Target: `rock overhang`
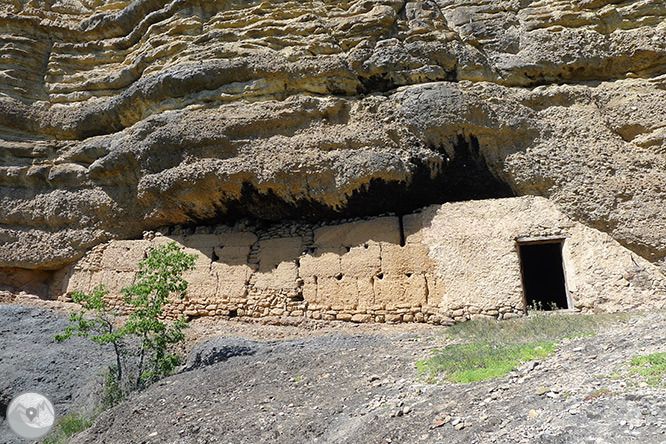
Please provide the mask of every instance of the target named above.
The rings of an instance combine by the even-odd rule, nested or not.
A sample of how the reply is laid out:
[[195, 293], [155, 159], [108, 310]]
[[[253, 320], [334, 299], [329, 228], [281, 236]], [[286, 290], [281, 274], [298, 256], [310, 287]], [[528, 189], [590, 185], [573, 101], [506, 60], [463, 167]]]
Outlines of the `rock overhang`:
[[5, 60], [8, 76], [0, 116], [4, 137], [1, 168], [0, 265], [55, 270], [83, 255], [90, 247], [112, 238], [131, 238], [162, 225], [191, 224], [243, 217], [324, 219], [389, 212], [405, 213], [423, 205], [461, 199], [515, 195], [549, 196], [568, 216], [608, 233], [653, 263], [663, 260], [665, 223], [661, 208], [664, 85], [663, 10], [628, 1], [612, 5], [577, 5], [569, 15], [557, 15], [561, 5], [554, 3], [541, 7], [507, 5], [499, 9], [482, 0], [463, 7], [450, 2], [351, 1], [308, 8], [293, 2], [201, 4], [154, 2], [116, 3], [101, 13], [80, 4], [70, 11], [5, 8], [6, 49], [20, 55]]

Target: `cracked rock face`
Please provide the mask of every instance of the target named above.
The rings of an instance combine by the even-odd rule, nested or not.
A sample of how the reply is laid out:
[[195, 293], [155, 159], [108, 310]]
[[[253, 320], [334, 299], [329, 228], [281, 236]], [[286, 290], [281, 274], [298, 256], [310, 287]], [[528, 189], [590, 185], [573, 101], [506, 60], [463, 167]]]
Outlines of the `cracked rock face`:
[[647, 259], [659, 263], [666, 255], [666, 19], [666, 5], [659, 1], [630, 0], [524, 1], [495, 0], [377, 1], [297, 1], [175, 0], [26, 2], [2, 0], [0, 16], [0, 267], [57, 269], [81, 256], [87, 249], [110, 238], [130, 238], [164, 225], [203, 223], [249, 217], [270, 220], [328, 218], [410, 211], [421, 206], [445, 201], [532, 194], [550, 197], [564, 213], [613, 237]]

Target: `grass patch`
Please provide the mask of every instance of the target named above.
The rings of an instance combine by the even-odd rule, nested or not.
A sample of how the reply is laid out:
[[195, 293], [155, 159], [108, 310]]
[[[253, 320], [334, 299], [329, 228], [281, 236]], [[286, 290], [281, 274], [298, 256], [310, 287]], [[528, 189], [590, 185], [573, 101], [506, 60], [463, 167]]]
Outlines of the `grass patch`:
[[418, 361], [417, 366], [420, 373], [429, 373], [433, 377], [440, 373], [445, 373], [447, 378], [452, 382], [467, 383], [497, 378], [505, 375], [525, 361], [543, 358], [555, 352], [555, 343], [542, 341], [528, 344], [502, 345], [485, 342], [479, 343], [450, 345], [438, 352], [431, 358], [425, 361]]
[[460, 340], [466, 342], [492, 342], [508, 344], [515, 343], [526, 343], [540, 341], [556, 341], [565, 338], [572, 338], [590, 336], [594, 335], [601, 327], [629, 318], [629, 314], [587, 315], [582, 315], [573, 313], [567, 314], [536, 312], [526, 317], [507, 321], [497, 321], [489, 319], [483, 319], [461, 323], [448, 328], [447, 333], [452, 340]]
[[52, 431], [46, 436], [42, 442], [42, 444], [66, 444], [72, 436], [90, 427], [95, 419], [95, 415], [86, 415], [78, 413], [71, 413], [58, 419]]
[[666, 353], [655, 353], [653, 354], [632, 357], [630, 364], [630, 374], [643, 376], [649, 387], [665, 387], [664, 378], [666, 375]]
[[503, 377], [524, 362], [547, 357], [555, 352], [561, 339], [594, 335], [601, 327], [622, 319], [628, 319], [629, 315], [589, 315], [545, 313], [533, 313], [528, 317], [514, 320], [498, 321], [485, 319], [465, 322], [448, 328], [446, 332], [448, 345], [442, 349], [434, 351], [433, 357], [416, 362], [419, 374], [427, 380], [433, 382], [443, 379], [459, 383], [467, 383]]

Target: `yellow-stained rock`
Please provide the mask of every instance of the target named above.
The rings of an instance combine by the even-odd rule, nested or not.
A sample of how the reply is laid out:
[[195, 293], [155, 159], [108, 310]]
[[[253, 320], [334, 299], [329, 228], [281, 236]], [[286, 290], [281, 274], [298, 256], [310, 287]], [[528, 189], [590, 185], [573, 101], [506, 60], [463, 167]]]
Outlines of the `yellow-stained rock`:
[[340, 260], [340, 269], [344, 274], [360, 278], [365, 278], [377, 275], [384, 266], [383, 253], [383, 248], [390, 244], [386, 243], [367, 243], [363, 245], [351, 247], [349, 251], [342, 254]]
[[356, 283], [356, 279], [351, 277], [344, 277], [340, 279], [334, 278], [323, 278], [318, 280], [318, 284], [316, 298], [313, 302], [322, 305], [340, 305], [354, 310], [359, 304]]
[[104, 251], [100, 265], [102, 269], [121, 271], [132, 272], [136, 269], [137, 265], [146, 255], [146, 250], [150, 243], [141, 240], [110, 244]]
[[315, 276], [318, 278], [335, 277], [342, 273], [341, 263], [341, 259], [345, 250], [339, 247], [337, 248], [318, 248], [315, 254], [310, 254], [303, 256], [300, 260], [300, 275], [306, 282], [310, 282]]
[[281, 264], [287, 262], [292, 262], [296, 260], [300, 257], [302, 250], [302, 240], [298, 237], [292, 238], [285, 238], [269, 239], [260, 241], [259, 266], [259, 272], [264, 273], [270, 272], [275, 269]]
[[253, 287], [260, 292], [264, 292], [275, 291], [285, 293], [289, 293], [297, 287], [298, 268], [293, 261], [279, 263], [274, 269], [267, 272], [258, 272], [254, 275], [255, 279]]

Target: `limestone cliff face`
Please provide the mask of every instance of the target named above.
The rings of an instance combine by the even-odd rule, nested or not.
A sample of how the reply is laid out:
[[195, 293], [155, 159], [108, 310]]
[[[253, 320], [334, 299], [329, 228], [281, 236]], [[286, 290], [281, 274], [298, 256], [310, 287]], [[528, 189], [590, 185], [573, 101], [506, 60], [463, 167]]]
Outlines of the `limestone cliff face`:
[[216, 222], [246, 217], [272, 220], [337, 218], [393, 212], [402, 213], [427, 204], [456, 200], [533, 194], [550, 197], [568, 217], [606, 232], [650, 261], [662, 261], [666, 253], [666, 5], [662, 0], [510, 0], [240, 1], [235, 0], [35, 1], [1, 0], [0, 19], [0, 267], [58, 269], [103, 240], [138, 237], [144, 230], [179, 224]]

